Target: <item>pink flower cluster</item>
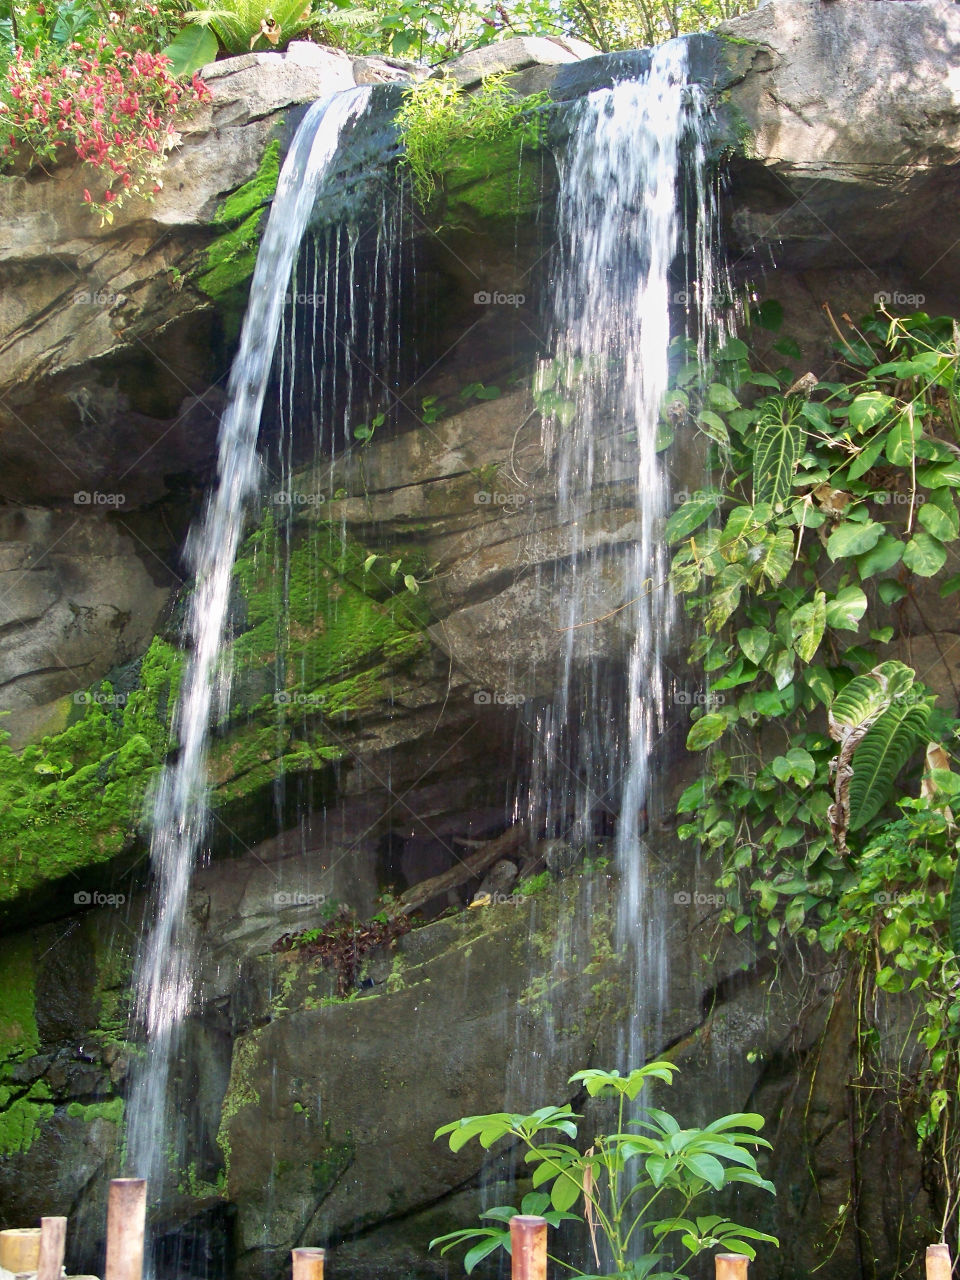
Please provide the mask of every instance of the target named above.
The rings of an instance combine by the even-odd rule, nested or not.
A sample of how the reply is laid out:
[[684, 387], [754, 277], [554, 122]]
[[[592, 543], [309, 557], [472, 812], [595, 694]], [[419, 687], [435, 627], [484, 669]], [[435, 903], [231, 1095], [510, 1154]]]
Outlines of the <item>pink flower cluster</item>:
[[[30, 56], [20, 48], [0, 84], [0, 137], [6, 136], [0, 154], [6, 158], [26, 147], [40, 159], [52, 159], [68, 148], [107, 177], [107, 185], [98, 197], [85, 190], [84, 199], [107, 216], [131, 195], [151, 196], [163, 186], [160, 177], [164, 155], [176, 142], [175, 116], [187, 103], [209, 101], [209, 89], [195, 73], [190, 83], [180, 82], [169, 73], [170, 58], [136, 46], [145, 29], [139, 22], [129, 26], [130, 40], [125, 39], [124, 18], [112, 12], [108, 32], [100, 29], [65, 46], [38, 47]], [[146, 5], [147, 12], [156, 13], [155, 6]]]

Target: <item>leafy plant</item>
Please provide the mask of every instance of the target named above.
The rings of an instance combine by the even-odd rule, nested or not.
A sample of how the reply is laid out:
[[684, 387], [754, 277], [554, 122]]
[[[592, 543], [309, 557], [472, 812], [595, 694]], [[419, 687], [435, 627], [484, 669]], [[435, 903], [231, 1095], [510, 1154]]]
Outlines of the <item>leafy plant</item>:
[[[720, 1214], [689, 1216], [699, 1202], [733, 1184], [747, 1184], [776, 1194], [773, 1185], [759, 1174], [751, 1148], [770, 1145], [757, 1135], [764, 1118], [750, 1112], [719, 1117], [704, 1128], [683, 1129], [670, 1113], [644, 1106], [636, 1119], [628, 1119], [628, 1104], [634, 1104], [649, 1079], [670, 1084], [677, 1065], [658, 1060], [621, 1076], [618, 1071], [585, 1070], [574, 1073], [569, 1082], [581, 1084], [591, 1098], [613, 1098], [617, 1107], [614, 1132], [596, 1135], [585, 1152], [574, 1146], [580, 1117], [569, 1104], [542, 1107], [528, 1115], [501, 1113], [467, 1117], [437, 1129], [435, 1139], [447, 1136], [451, 1150], [458, 1151], [475, 1138], [485, 1150], [503, 1138], [521, 1143], [535, 1191], [524, 1197], [519, 1211], [511, 1206], [498, 1206], [480, 1216], [505, 1225], [461, 1229], [430, 1241], [442, 1251], [472, 1242], [463, 1262], [468, 1275], [483, 1258], [500, 1248], [510, 1251], [509, 1219], [519, 1212], [543, 1215], [552, 1227], [570, 1219], [586, 1223], [598, 1272], [608, 1259], [611, 1270], [588, 1280], [674, 1280], [701, 1251], [718, 1247], [755, 1257], [754, 1242], [778, 1243], [773, 1236], [737, 1224]], [[669, 1254], [676, 1249], [685, 1255], [679, 1265], [671, 1266]], [[653, 1251], [639, 1253], [644, 1234]], [[561, 1263], [576, 1274], [586, 1275], [580, 1268]], [[582, 1202], [583, 1212], [572, 1211]]]
[[66, 44], [51, 38], [28, 54], [19, 46], [0, 84], [0, 117], [8, 137], [0, 153], [8, 161], [23, 152], [40, 161], [53, 161], [67, 148], [110, 178], [102, 195], [84, 191], [84, 199], [109, 223], [118, 209], [134, 194], [148, 199], [161, 188], [164, 156], [179, 140], [173, 121], [188, 101], [207, 101], [210, 93], [197, 75], [187, 84], [172, 76], [168, 58], [143, 47], [159, 29], [153, 5], [133, 7], [126, 17], [113, 12], [106, 29], [87, 23]]
[[[947, 555], [960, 536], [960, 413], [957, 400], [958, 329], [952, 320], [919, 312], [902, 318], [878, 313], [837, 335], [844, 380], [800, 379], [785, 368], [754, 370], [744, 341], [733, 339], [711, 361], [700, 386], [689, 343], [674, 343], [674, 385], [668, 403], [711, 439], [713, 482], [672, 512], [665, 531], [675, 548], [671, 578], [700, 629], [691, 651], [710, 683], [710, 701], [693, 709], [687, 747], [706, 754], [703, 776], [680, 796], [681, 834], [722, 858], [723, 920], [775, 949], [792, 937], [851, 957], [860, 989], [861, 1070], [876, 1088], [880, 1031], [869, 992], [912, 992], [921, 1010], [903, 1047], [914, 1068], [887, 1082], [918, 1117], [917, 1135], [940, 1166], [945, 1224], [955, 1208], [960, 1164], [951, 1081], [960, 1067], [960, 982], [955, 949], [960, 940], [960, 894], [957, 890], [957, 833], [951, 808], [960, 794], [960, 776], [954, 769], [960, 723], [942, 710], [911, 667], [893, 655], [891, 641], [925, 615], [916, 597], [920, 578], [936, 580], [943, 598], [960, 589], [960, 575], [946, 575]], [[756, 321], [773, 329], [781, 323], [779, 309], [768, 308]], [[912, 1049], [916, 1037], [926, 1053], [918, 1063]], [[796, 356], [788, 339], [773, 349]]]
[[510, 89], [502, 74], [488, 77], [479, 89], [469, 94], [462, 93], [454, 81], [446, 78], [428, 79], [411, 86], [396, 117], [403, 148], [402, 162], [410, 173], [415, 194], [421, 205], [426, 206], [434, 195], [443, 173], [452, 166], [463, 163], [465, 154], [489, 144], [501, 144], [508, 138], [537, 142], [539, 129], [537, 111], [551, 101], [546, 93], [519, 98]]

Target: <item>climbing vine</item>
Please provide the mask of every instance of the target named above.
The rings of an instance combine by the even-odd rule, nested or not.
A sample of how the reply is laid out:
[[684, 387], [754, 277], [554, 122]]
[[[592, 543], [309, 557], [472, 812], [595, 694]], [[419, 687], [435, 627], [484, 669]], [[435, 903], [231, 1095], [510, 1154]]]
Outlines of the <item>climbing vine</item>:
[[[699, 630], [691, 651], [710, 684], [687, 737], [688, 749], [706, 754], [703, 776], [680, 796], [681, 833], [721, 857], [726, 921], [774, 949], [788, 937], [852, 957], [860, 974], [861, 1047], [867, 1061], [879, 1041], [874, 992], [910, 1000], [911, 1026], [903, 1057], [911, 1066], [894, 1084], [914, 1096], [918, 1140], [939, 1164], [945, 1225], [956, 1207], [958, 1152], [954, 1082], [960, 1069], [960, 900], [951, 942], [950, 906], [958, 843], [953, 811], [960, 788], [956, 760], [960, 723], [893, 646], [925, 628], [930, 597], [948, 597], [960, 587], [960, 574], [949, 572], [960, 533], [960, 414], [955, 387], [960, 338], [955, 321], [919, 313], [899, 318], [880, 312], [838, 334], [840, 378], [795, 377], [787, 368], [754, 370], [744, 341], [729, 340], [702, 377], [689, 342], [674, 342], [674, 377], [666, 416], [691, 421], [709, 438], [714, 482], [685, 500], [667, 521], [666, 534], [675, 551], [670, 577]], [[769, 305], [753, 317], [759, 325], [779, 328], [780, 309]], [[798, 356], [788, 339], [773, 348]]]

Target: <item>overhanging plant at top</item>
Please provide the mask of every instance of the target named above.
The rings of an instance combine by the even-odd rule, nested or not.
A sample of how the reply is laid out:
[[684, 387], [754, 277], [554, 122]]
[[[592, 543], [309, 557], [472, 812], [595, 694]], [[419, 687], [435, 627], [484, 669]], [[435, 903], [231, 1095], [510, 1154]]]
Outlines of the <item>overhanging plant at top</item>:
[[215, 59], [221, 46], [227, 54], [241, 54], [259, 46], [263, 48], [282, 47], [299, 34], [307, 30], [316, 20], [312, 0], [222, 0], [218, 5], [189, 9], [184, 15], [185, 27], [164, 50], [177, 74], [189, 74]]
[[764, 1122], [760, 1114], [736, 1113], [720, 1117], [702, 1128], [683, 1129], [669, 1112], [643, 1105], [635, 1119], [627, 1115], [650, 1079], [670, 1084], [677, 1065], [657, 1060], [628, 1073], [592, 1069], [575, 1072], [569, 1082], [581, 1084], [591, 1098], [611, 1098], [617, 1103], [613, 1132], [597, 1134], [584, 1152], [573, 1145], [581, 1118], [569, 1104], [542, 1107], [528, 1115], [499, 1113], [464, 1118], [439, 1128], [434, 1138], [446, 1137], [455, 1153], [475, 1138], [485, 1150], [505, 1137], [521, 1144], [535, 1191], [525, 1196], [519, 1209], [503, 1205], [479, 1215], [498, 1225], [461, 1229], [430, 1241], [443, 1252], [469, 1243], [463, 1266], [469, 1275], [481, 1260], [500, 1248], [510, 1252], [509, 1220], [518, 1213], [542, 1215], [553, 1228], [568, 1220], [586, 1224], [596, 1273], [552, 1259], [586, 1280], [677, 1280], [694, 1258], [707, 1249], [721, 1248], [755, 1257], [755, 1242], [778, 1243], [775, 1237], [738, 1224], [719, 1213], [699, 1213], [703, 1201], [726, 1188], [743, 1183], [776, 1194], [773, 1185], [759, 1174], [752, 1148], [771, 1146], [757, 1135]]

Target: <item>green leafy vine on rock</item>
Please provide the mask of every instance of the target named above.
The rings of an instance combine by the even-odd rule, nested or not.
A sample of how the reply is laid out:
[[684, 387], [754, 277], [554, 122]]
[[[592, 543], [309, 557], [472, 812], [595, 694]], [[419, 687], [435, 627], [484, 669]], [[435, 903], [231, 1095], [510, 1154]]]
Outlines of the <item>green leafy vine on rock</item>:
[[[689, 342], [674, 342], [675, 377], [667, 408], [671, 417], [684, 415], [710, 438], [715, 481], [682, 503], [667, 522], [666, 535], [675, 548], [671, 577], [700, 628], [691, 653], [709, 678], [711, 695], [696, 712], [686, 746], [707, 753], [704, 775], [680, 797], [681, 833], [721, 857], [727, 921], [774, 948], [789, 937], [854, 957], [868, 988], [915, 1000], [911, 1045], [918, 1040], [923, 1061], [893, 1088], [913, 1091], [919, 1104], [918, 1134], [939, 1161], [946, 1223], [955, 1207], [957, 1160], [955, 1081], [960, 1063], [960, 979], [949, 924], [950, 887], [957, 864], [957, 833], [950, 805], [960, 793], [960, 772], [954, 772], [960, 723], [900, 657], [913, 634], [924, 631], [933, 587], [944, 597], [960, 588], [960, 575], [946, 572], [960, 535], [960, 420], [956, 392], [958, 330], [954, 321], [919, 313], [898, 319], [881, 312], [841, 337], [842, 380], [794, 379], [789, 369], [754, 371], [745, 342], [735, 338], [717, 353], [702, 385]], [[875, 1048], [879, 1032], [867, 1018], [861, 1029]], [[777, 308], [768, 308], [758, 321], [776, 327]]]

